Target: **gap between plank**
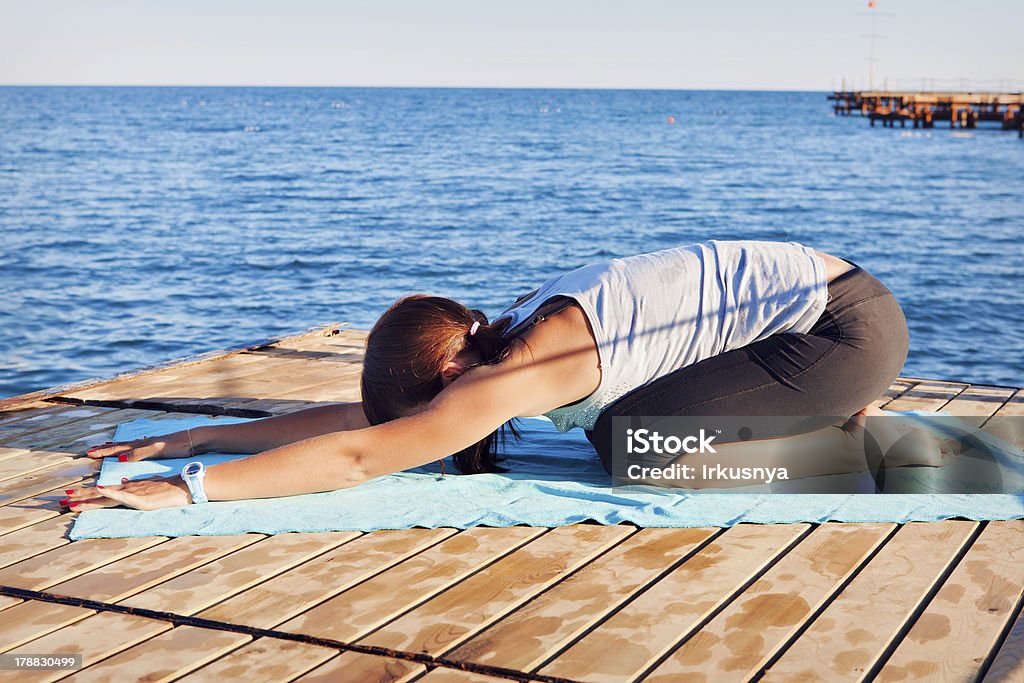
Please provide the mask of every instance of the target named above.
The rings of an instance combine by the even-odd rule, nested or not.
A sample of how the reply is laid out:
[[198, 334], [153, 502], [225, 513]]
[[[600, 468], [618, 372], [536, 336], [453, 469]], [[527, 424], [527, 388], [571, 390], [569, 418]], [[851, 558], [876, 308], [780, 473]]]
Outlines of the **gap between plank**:
[[55, 396], [42, 399], [47, 402], [56, 404], [105, 407], [120, 409], [134, 409], [182, 413], [186, 414], [219, 415], [249, 418], [262, 418], [275, 416], [272, 412], [259, 409], [249, 409], [241, 407], [226, 407], [214, 404], [179, 404], [148, 400], [120, 400], [86, 399], [64, 396]]

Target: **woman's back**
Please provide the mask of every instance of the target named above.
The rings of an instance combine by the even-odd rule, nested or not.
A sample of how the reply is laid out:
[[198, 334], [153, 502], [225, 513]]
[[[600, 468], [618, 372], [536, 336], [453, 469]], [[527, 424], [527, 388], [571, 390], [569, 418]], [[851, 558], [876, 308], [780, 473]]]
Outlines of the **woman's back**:
[[782, 332], [806, 332], [820, 316], [827, 302], [826, 263], [810, 248], [794, 243], [743, 241], [712, 241], [592, 264], [549, 279], [537, 291], [497, 318], [508, 318], [510, 329], [530, 318], [542, 304], [556, 297], [566, 297], [578, 303], [590, 325], [600, 358], [601, 380], [597, 390], [581, 401], [545, 413], [562, 432], [576, 425], [590, 430], [602, 409], [627, 392], [677, 369]]

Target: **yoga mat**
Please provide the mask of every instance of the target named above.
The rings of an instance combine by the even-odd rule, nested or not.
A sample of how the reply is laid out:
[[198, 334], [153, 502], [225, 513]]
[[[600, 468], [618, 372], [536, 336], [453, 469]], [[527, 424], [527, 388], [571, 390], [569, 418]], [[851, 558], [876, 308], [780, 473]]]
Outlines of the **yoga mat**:
[[[395, 529], [415, 527], [530, 526], [560, 526], [592, 520], [607, 525], [628, 522], [644, 527], [730, 526], [737, 523], [856, 522], [892, 522], [933, 521], [957, 517], [975, 520], [1024, 519], [1024, 451], [1010, 444], [975, 430], [1012, 477], [1011, 494], [899, 494], [867, 495], [845, 494], [711, 493], [687, 494], [678, 490], [641, 486], [613, 488], [595, 453], [579, 430], [560, 434], [546, 418], [523, 418], [524, 439], [509, 451], [507, 474], [441, 475], [437, 464], [381, 477], [347, 490], [280, 498], [210, 503], [144, 512], [120, 508], [91, 510], [79, 514], [70, 535], [71, 539], [201, 535]], [[99, 484], [118, 484], [123, 476], [131, 479], [178, 473], [188, 459], [120, 463], [107, 457], [102, 466]], [[126, 440], [209, 424], [245, 420], [199, 416], [180, 420], [140, 420], [119, 426], [114, 440]], [[948, 468], [903, 467], [886, 470], [920, 487], [933, 478], [939, 491]], [[248, 456], [207, 454], [198, 457], [208, 464]], [[892, 413], [925, 423], [935, 414]], [[456, 471], [448, 459], [447, 472]]]

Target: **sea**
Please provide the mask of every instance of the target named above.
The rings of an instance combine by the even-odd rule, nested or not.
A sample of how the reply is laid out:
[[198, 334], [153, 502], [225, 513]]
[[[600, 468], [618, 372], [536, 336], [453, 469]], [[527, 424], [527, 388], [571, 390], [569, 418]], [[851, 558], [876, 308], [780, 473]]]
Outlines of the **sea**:
[[910, 324], [911, 348], [904, 375], [1016, 386], [1024, 384], [1024, 141], [1005, 131], [870, 127], [866, 118], [833, 116], [826, 92], [154, 87], [4, 87], [0, 89], [0, 398], [342, 321], [367, 329], [395, 297], [421, 291], [454, 297], [493, 315], [552, 275], [587, 263], [711, 239], [793, 240], [856, 262], [874, 273], [896, 294]]

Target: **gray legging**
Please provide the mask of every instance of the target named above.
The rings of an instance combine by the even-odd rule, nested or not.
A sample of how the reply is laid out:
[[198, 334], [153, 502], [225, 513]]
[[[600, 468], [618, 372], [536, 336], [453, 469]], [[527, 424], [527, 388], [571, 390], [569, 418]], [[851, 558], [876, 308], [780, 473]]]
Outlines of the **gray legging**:
[[[908, 355], [908, 332], [905, 317], [892, 292], [859, 265], [828, 283], [829, 302], [810, 332], [778, 334], [682, 368], [649, 383], [621, 397], [602, 411], [593, 430], [585, 432], [610, 473], [612, 458], [612, 416], [735, 416], [739, 417], [810, 416], [832, 417], [850, 416], [880, 397], [897, 377]], [[761, 433], [760, 438], [793, 433], [791, 425], [780, 419], [777, 434]], [[809, 431], [822, 426], [804, 419], [798, 422]]]

